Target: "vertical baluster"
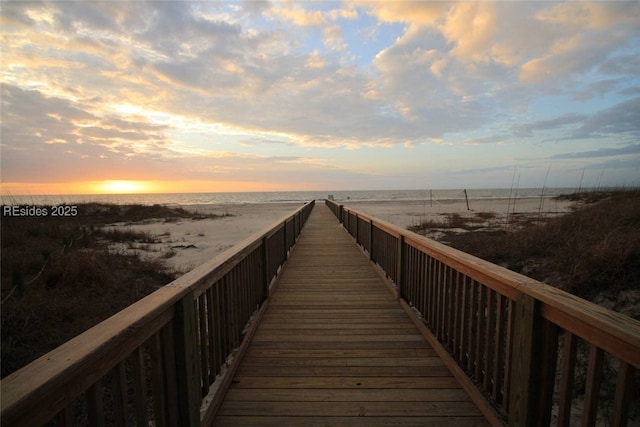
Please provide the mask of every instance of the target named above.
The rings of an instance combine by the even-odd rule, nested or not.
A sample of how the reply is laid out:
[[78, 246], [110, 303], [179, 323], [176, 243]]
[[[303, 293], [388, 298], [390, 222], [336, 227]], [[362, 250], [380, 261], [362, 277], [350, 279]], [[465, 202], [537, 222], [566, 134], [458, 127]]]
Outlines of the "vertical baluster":
[[454, 321], [456, 308], [455, 305], [456, 284], [454, 279], [455, 271], [453, 268], [447, 266], [447, 278], [446, 282], [447, 292], [446, 291], [448, 301], [447, 308], [447, 320], [446, 343], [447, 349], [451, 352], [453, 352], [453, 346], [455, 342], [454, 333]]
[[462, 310], [461, 306], [462, 300], [461, 298], [462, 292], [460, 280], [461, 273], [454, 269], [452, 284], [454, 288], [454, 299], [452, 333], [452, 341], [451, 352], [455, 359], [459, 352], [460, 337], [459, 333], [461, 321], [461, 316]]
[[235, 349], [240, 343], [240, 333], [243, 329], [240, 325], [240, 299], [239, 295], [240, 291], [240, 270], [237, 265], [229, 272], [232, 276], [230, 288], [232, 321], [232, 326], [233, 340], [231, 346], [231, 350]]
[[427, 257], [425, 253], [421, 252], [420, 253], [419, 281], [420, 290], [421, 294], [420, 299], [420, 311], [422, 314], [424, 319], [426, 319], [428, 309], [427, 306], [428, 302], [427, 291], [427, 273], [428, 275], [427, 266]]
[[474, 281], [477, 287], [478, 292], [477, 296], [476, 319], [476, 329], [475, 352], [476, 357], [475, 370], [475, 376], [478, 381], [482, 381], [483, 371], [482, 372], [484, 351], [483, 350], [484, 338], [485, 316], [486, 288], [480, 284]]
[[484, 390], [489, 391], [491, 387], [491, 381], [493, 377], [492, 369], [493, 367], [492, 362], [497, 355], [493, 354], [493, 358], [491, 353], [494, 348], [492, 341], [495, 335], [495, 301], [496, 293], [489, 288], [486, 288], [486, 320], [484, 334], [484, 352], [483, 356], [484, 362], [484, 373], [483, 384]]
[[145, 367], [144, 347], [141, 346], [132, 353], [132, 367], [133, 379], [135, 414], [136, 421], [135, 425], [140, 426], [148, 426], [147, 387]]
[[194, 427], [199, 425], [200, 411], [203, 387], [203, 373], [201, 373], [200, 352], [198, 348], [198, 320], [196, 316], [198, 302], [194, 300], [194, 296], [190, 291], [176, 303], [174, 320], [162, 329], [168, 332], [163, 336], [165, 347], [170, 350], [165, 352], [166, 368], [168, 385], [169, 425], [178, 425], [188, 427]]
[[87, 390], [85, 394], [86, 398], [88, 419], [89, 425], [99, 427], [105, 427], [105, 421], [103, 405], [103, 396], [101, 380], [99, 380]]
[[476, 362], [475, 344], [475, 338], [477, 333], [476, 328], [476, 317], [475, 315], [477, 303], [475, 282], [471, 277], [466, 277], [469, 289], [469, 307], [467, 333], [468, 342], [467, 343], [467, 351], [468, 355], [467, 362], [467, 373], [471, 376]]
[[229, 276], [225, 275], [220, 282], [220, 298], [219, 305], [221, 313], [221, 319], [220, 330], [222, 335], [221, 338], [221, 349], [222, 363], [224, 363], [229, 353], [230, 345], [230, 340], [229, 327], [230, 323], [229, 316], [229, 309], [228, 288]]
[[502, 403], [501, 387], [502, 383], [501, 372], [502, 374], [505, 359], [504, 354], [505, 350], [504, 329], [504, 303], [505, 297], [497, 293], [496, 307], [495, 310], [496, 315], [495, 324], [494, 349], [493, 383], [493, 387], [491, 392], [494, 400], [499, 404]]
[[[247, 285], [248, 281], [247, 274], [247, 266], [250, 259], [250, 254], [248, 259], [246, 259], [240, 263], [239, 268], [239, 274], [240, 278], [239, 283], [239, 305], [240, 309], [239, 318], [239, 331], [240, 343], [242, 340], [242, 333], [246, 321], [248, 308], [247, 306], [248, 298], [248, 292]], [[292, 232], [292, 238], [295, 236]]]
[[540, 352], [541, 356], [540, 370], [538, 374], [539, 378], [539, 403], [537, 413], [537, 419], [536, 423], [539, 425], [549, 425], [551, 420], [551, 411], [553, 403], [552, 399], [555, 386], [559, 330], [556, 324], [543, 319], [542, 328], [542, 336]]
[[468, 313], [469, 297], [468, 292], [467, 275], [461, 274], [459, 278], [462, 289], [460, 312], [460, 319], [458, 339], [458, 359], [463, 367], [467, 362], [467, 355], [466, 346], [468, 341], [466, 332], [469, 321]]
[[597, 409], [599, 389], [601, 381], [603, 354], [603, 350], [592, 344], [590, 350], [584, 404], [584, 411], [582, 422], [582, 427], [591, 427], [595, 425], [597, 414]]
[[213, 372], [214, 379], [220, 372], [224, 360], [222, 354], [222, 342], [223, 338], [222, 329], [222, 317], [220, 297], [220, 291], [221, 285], [219, 280], [208, 290], [210, 295], [212, 311], [210, 320], [212, 332], [210, 336], [211, 341], [210, 345], [213, 355], [211, 360], [214, 367]]
[[64, 408], [57, 414], [55, 418], [55, 422], [57, 427], [72, 427], [74, 423], [73, 422], [73, 412], [70, 405]]
[[451, 268], [445, 264], [443, 264], [442, 284], [443, 294], [443, 310], [444, 310], [442, 318], [442, 341], [441, 341], [445, 348], [449, 349], [449, 344], [450, 340], [449, 333], [449, 325], [451, 305], [451, 285], [450, 278]]
[[511, 404], [510, 399], [511, 381], [510, 381], [512, 369], [513, 338], [515, 313], [513, 300], [509, 299], [507, 305], [507, 313], [506, 318], [507, 325], [505, 357], [505, 364], [503, 394], [503, 406], [506, 412], [509, 412]]
[[167, 426], [166, 417], [167, 406], [164, 379], [163, 371], [162, 350], [160, 336], [157, 332], [151, 339], [150, 346], [151, 366], [152, 391], [154, 407], [154, 419], [156, 427], [163, 427]]
[[437, 304], [436, 295], [437, 263], [433, 257], [429, 257], [429, 264], [430, 268], [429, 275], [429, 323], [431, 331], [435, 334], [436, 330]]
[[209, 392], [209, 368], [210, 365], [208, 343], [207, 318], [208, 311], [211, 309], [206, 304], [206, 295], [202, 295], [197, 298], [197, 306], [199, 337], [199, 344], [201, 368], [200, 366], [202, 378], [201, 377], [202, 385], [202, 394], [205, 395]]
[[613, 412], [612, 427], [626, 427], [627, 422], [632, 391], [633, 381], [635, 371], [634, 367], [623, 361], [620, 361], [616, 383], [616, 388], [613, 407]]
[[400, 235], [397, 240], [397, 244], [396, 271], [395, 280], [398, 290], [398, 298], [400, 299], [405, 298], [405, 279], [402, 267], [404, 262], [405, 252], [404, 236]]
[[207, 347], [209, 350], [209, 384], [213, 384], [216, 378], [218, 361], [216, 360], [215, 341], [215, 327], [214, 314], [215, 310], [213, 294], [216, 285], [215, 283], [204, 292], [207, 299], [207, 328], [210, 332], [207, 336]]
[[435, 299], [436, 309], [435, 326], [436, 336], [439, 341], [443, 340], [442, 339], [442, 324], [443, 306], [442, 285], [443, 269], [443, 265], [439, 260], [436, 261], [435, 288]]
[[111, 377], [111, 386], [113, 403], [114, 423], [117, 426], [126, 426], [128, 419], [128, 394], [126, 378], [126, 371], [124, 362], [121, 362], [113, 368], [110, 375]]
[[[163, 357], [163, 371], [166, 397], [166, 401], [169, 408], [178, 408], [178, 395], [180, 394], [178, 390], [177, 380], [178, 376], [176, 370], [176, 351], [186, 350], [183, 343], [178, 350], [175, 345], [173, 324], [171, 322], [161, 329], [161, 338]], [[167, 411], [168, 421], [169, 426], [177, 425], [177, 412], [174, 410]], [[189, 315], [193, 317], [189, 320], [193, 323], [193, 336], [195, 340], [196, 326], [195, 309]], [[195, 343], [193, 343], [190, 350], [193, 355], [194, 363], [199, 363], [199, 356], [196, 349], [192, 349]], [[200, 379], [199, 374], [191, 379], [199, 387]], [[194, 305], [191, 294], [188, 298], [191, 299], [190, 304]]]

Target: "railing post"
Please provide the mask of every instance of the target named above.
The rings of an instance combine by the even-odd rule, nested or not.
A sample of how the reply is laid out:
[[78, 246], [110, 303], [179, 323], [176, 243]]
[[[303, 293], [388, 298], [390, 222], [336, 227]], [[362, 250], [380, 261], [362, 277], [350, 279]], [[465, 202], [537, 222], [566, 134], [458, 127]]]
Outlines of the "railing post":
[[197, 357], [195, 303], [192, 292], [188, 292], [176, 305], [174, 325], [175, 358], [177, 378], [178, 419], [180, 425], [194, 427], [200, 424], [201, 387], [199, 358]]
[[370, 219], [369, 224], [369, 240], [368, 244], [369, 252], [369, 261], [373, 260], [373, 234], [374, 230], [373, 221], [374, 220]]
[[287, 238], [287, 223], [286, 218], [283, 224], [283, 240], [284, 244], [283, 247], [284, 249], [282, 258], [282, 262], [287, 259], [288, 255]]
[[542, 391], [541, 387], [544, 381], [540, 378], [543, 346], [542, 321], [540, 314], [539, 302], [531, 296], [518, 291], [515, 308], [510, 388], [509, 426], [535, 426], [538, 419], [539, 401], [544, 397], [540, 395]]
[[355, 229], [354, 236], [356, 243], [360, 244], [359, 239], [359, 218], [357, 212], [355, 215]]
[[263, 274], [263, 301], [267, 300], [269, 296], [269, 291], [270, 279], [271, 279], [269, 271], [268, 256], [269, 256], [268, 251], [268, 237], [264, 236], [262, 239], [262, 245], [263, 249], [261, 262], [262, 261], [264, 273]]
[[403, 270], [402, 266], [404, 261], [403, 259], [404, 247], [404, 237], [402, 234], [398, 236], [397, 253], [396, 277], [397, 295], [398, 301], [404, 297], [404, 279]]

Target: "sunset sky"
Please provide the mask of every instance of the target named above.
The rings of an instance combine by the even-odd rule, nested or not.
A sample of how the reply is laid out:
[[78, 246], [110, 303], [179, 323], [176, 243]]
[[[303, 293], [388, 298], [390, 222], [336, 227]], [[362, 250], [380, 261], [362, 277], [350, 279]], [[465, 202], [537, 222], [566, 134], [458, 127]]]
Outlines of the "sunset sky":
[[640, 2], [454, 2], [304, 1], [296, 2], [80, 1], [43, 2], [1, 1], [1, 177], [3, 194], [59, 194], [90, 193], [472, 188], [557, 187], [640, 185]]

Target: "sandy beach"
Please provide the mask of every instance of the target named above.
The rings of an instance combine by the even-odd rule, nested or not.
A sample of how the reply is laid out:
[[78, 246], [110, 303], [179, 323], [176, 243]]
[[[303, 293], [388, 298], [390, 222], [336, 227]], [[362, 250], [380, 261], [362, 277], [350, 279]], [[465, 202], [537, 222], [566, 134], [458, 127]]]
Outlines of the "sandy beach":
[[143, 224], [112, 224], [107, 227], [117, 227], [150, 234], [158, 239], [160, 243], [111, 244], [113, 250], [133, 251], [143, 256], [162, 259], [170, 268], [182, 273], [186, 272], [227, 250], [246, 238], [265, 229], [296, 210], [303, 205], [288, 203], [277, 203], [261, 204], [253, 203], [251, 204], [220, 204], [186, 205], [180, 207], [198, 214], [209, 214], [220, 215], [220, 218], [195, 219], [181, 219], [175, 222], [167, 222], [163, 220], [148, 221]]
[[446, 215], [455, 213], [464, 216], [474, 216], [480, 213], [494, 213], [496, 222], [506, 222], [507, 214], [554, 216], [568, 212], [575, 203], [567, 200], [544, 199], [537, 197], [515, 199], [503, 198], [479, 199], [469, 199], [469, 209], [465, 200], [447, 200], [401, 201], [348, 201], [339, 202], [345, 206], [365, 213], [404, 228], [420, 224], [424, 221], [429, 220], [442, 221]]
[[[227, 250], [244, 239], [263, 230], [299, 208], [301, 204], [291, 203], [207, 204], [182, 206], [187, 210], [200, 214], [213, 214], [223, 216], [219, 218], [197, 219], [181, 219], [175, 222], [168, 222], [161, 220], [150, 221], [143, 224], [113, 224], [108, 227], [123, 227], [135, 231], [147, 233], [157, 238], [160, 243], [141, 243], [113, 244], [111, 249], [135, 252], [143, 256], [162, 259], [171, 268], [179, 272], [186, 272]], [[358, 210], [404, 228], [419, 224], [428, 219], [443, 221], [447, 214], [457, 213], [463, 216], [473, 216], [481, 212], [491, 212], [495, 214], [494, 223], [507, 219], [507, 213], [525, 215], [558, 215], [569, 211], [573, 202], [562, 200], [533, 198], [505, 199], [470, 199], [468, 211], [465, 200], [429, 201], [339, 201], [346, 206]], [[324, 205], [324, 200], [316, 200], [317, 207]]]

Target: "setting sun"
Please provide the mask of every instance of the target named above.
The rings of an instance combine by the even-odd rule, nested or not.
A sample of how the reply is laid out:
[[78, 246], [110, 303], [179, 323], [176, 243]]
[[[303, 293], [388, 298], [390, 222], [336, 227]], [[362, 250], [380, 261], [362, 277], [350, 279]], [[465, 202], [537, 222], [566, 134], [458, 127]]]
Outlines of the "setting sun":
[[108, 180], [110, 181], [105, 181], [98, 184], [97, 189], [99, 193], [118, 194], [143, 193], [148, 192], [151, 190], [149, 185], [142, 181], [114, 180]]

